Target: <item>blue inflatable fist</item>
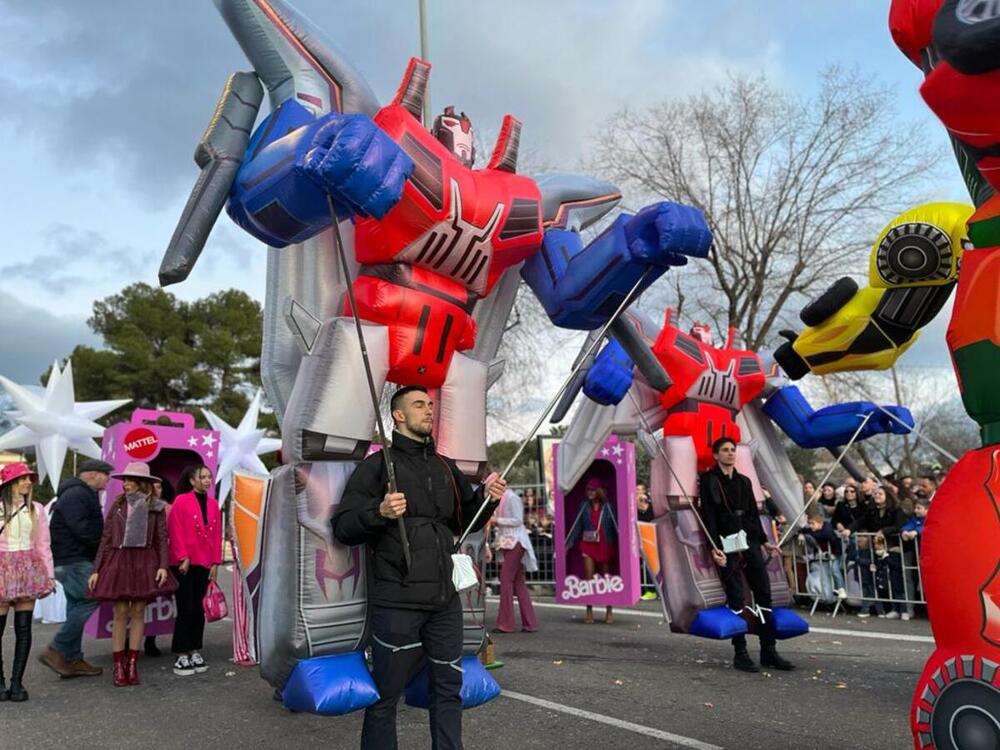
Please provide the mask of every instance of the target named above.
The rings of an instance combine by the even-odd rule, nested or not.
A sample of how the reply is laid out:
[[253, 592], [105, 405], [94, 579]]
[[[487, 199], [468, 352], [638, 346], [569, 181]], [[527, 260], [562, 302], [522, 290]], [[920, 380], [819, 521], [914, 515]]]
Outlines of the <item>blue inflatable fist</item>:
[[318, 119], [294, 100], [287, 100], [262, 122], [250, 140], [231, 192], [227, 210], [235, 222], [255, 237], [277, 248], [308, 239], [331, 225], [330, 198], [339, 217], [361, 216], [381, 218], [399, 201], [407, 179], [414, 167], [412, 160], [375, 122], [365, 115], [332, 113]]
[[400, 199], [406, 180], [414, 169], [413, 161], [390, 136], [365, 114], [329, 114], [312, 135], [310, 146], [300, 164], [300, 169], [339, 202], [347, 205], [354, 214], [381, 219]]
[[712, 236], [703, 216], [697, 209], [670, 202], [662, 202], [646, 207], [634, 216], [624, 214], [585, 248], [578, 232], [562, 229], [551, 229], [546, 232], [541, 250], [526, 261], [521, 273], [555, 325], [576, 330], [595, 330], [607, 322], [632, 290], [638, 296], [672, 266], [685, 264], [688, 257], [706, 257], [711, 246]]
[[597, 356], [585, 379], [583, 389], [586, 396], [597, 403], [604, 405], [618, 404], [625, 396], [633, 382], [633, 363], [619, 343], [613, 340]]
[[712, 243], [712, 235], [701, 211], [692, 207], [670, 202], [661, 202], [644, 208], [626, 222], [624, 232], [630, 253], [634, 258], [644, 260], [652, 264], [666, 266], [685, 266], [688, 257], [706, 258]]

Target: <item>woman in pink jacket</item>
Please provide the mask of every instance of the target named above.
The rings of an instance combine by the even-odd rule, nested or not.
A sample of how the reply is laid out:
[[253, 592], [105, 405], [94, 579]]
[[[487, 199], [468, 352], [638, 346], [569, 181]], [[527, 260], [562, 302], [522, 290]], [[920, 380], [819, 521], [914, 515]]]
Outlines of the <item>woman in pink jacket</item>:
[[222, 561], [222, 528], [221, 515], [216, 498], [209, 494], [213, 485], [213, 476], [206, 466], [193, 466], [186, 469], [182, 475], [177, 488], [177, 494], [168, 518], [170, 545], [170, 563], [180, 585], [176, 593], [177, 615], [172, 645], [172, 650], [177, 656], [173, 669], [175, 674], [185, 676], [207, 672], [208, 666], [200, 652], [203, 647], [205, 620], [202, 603], [209, 582], [216, 579], [218, 567]]
[[0, 651], [0, 701], [26, 701], [29, 695], [21, 683], [31, 646], [32, 634], [32, 619], [35, 600], [48, 595], [55, 587], [54, 572], [47, 518], [42, 506], [32, 501], [30, 488], [38, 476], [24, 463], [11, 463], [0, 469], [0, 645], [10, 607], [14, 606], [15, 649], [9, 690], [4, 681], [2, 651]]

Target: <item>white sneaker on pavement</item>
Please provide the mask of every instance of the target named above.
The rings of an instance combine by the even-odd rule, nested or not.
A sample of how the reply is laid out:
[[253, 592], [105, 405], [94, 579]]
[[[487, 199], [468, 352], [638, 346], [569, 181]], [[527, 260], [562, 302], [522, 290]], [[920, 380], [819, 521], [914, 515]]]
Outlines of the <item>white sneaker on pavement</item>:
[[912, 615], [909, 613], [903, 613], [901, 616], [901, 620], [905, 621], [909, 621], [912, 619]]
[[899, 619], [901, 614], [896, 611], [891, 611], [886, 614], [885, 615], [885, 619]]

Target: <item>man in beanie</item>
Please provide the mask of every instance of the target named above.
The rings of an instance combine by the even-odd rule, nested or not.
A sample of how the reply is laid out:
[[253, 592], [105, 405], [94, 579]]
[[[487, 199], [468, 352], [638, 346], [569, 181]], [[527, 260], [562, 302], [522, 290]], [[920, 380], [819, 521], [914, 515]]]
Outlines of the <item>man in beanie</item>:
[[98, 493], [106, 487], [112, 467], [103, 461], [87, 460], [81, 465], [78, 477], [71, 477], [60, 484], [50, 523], [51, 546], [55, 568], [55, 577], [63, 586], [66, 597], [66, 619], [50, 644], [39, 657], [40, 661], [62, 677], [95, 676], [102, 674], [102, 669], [85, 662], [82, 651], [82, 636], [85, 623], [98, 604], [97, 600], [87, 598], [87, 581], [93, 570], [93, 563], [103, 530], [103, 514]]

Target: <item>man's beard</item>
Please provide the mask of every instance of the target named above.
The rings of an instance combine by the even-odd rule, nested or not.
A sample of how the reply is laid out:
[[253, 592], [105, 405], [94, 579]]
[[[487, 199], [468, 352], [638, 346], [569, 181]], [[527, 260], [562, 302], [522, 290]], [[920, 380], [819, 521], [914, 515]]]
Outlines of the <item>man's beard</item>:
[[432, 423], [418, 422], [412, 422], [414, 423], [407, 422], [407, 428], [414, 434], [423, 437], [430, 437], [432, 433], [433, 425]]

